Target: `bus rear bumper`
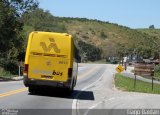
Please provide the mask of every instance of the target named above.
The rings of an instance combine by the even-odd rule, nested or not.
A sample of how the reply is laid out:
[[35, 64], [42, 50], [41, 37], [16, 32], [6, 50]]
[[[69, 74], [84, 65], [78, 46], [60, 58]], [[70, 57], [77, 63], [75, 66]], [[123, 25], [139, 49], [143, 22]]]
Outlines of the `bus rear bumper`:
[[56, 81], [42, 80], [37, 80], [33, 79], [35, 80], [31, 79], [24, 79], [24, 81], [23, 81], [25, 86], [27, 87], [34, 86], [43, 86], [41, 87], [46, 86], [53, 87], [66, 88], [70, 88], [71, 84], [71, 82], [70, 81], [64, 82]]

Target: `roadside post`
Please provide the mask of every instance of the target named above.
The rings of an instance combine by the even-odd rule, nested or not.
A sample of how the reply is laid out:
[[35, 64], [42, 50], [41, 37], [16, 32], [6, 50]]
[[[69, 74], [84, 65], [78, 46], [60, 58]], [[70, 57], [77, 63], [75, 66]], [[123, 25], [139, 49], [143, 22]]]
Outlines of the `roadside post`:
[[134, 84], [134, 89], [136, 85], [136, 75], [138, 75], [152, 77], [152, 89], [153, 91], [153, 86], [154, 72], [155, 64], [151, 64], [141, 63], [136, 63], [134, 67], [134, 73], [135, 77]]
[[21, 76], [21, 67], [23, 66], [23, 62], [21, 61], [20, 60], [18, 67], [19, 65], [19, 74], [17, 75]]
[[19, 76], [21, 76], [21, 66], [19, 64]]
[[127, 57], [124, 57], [124, 66], [126, 72], [127, 66]]

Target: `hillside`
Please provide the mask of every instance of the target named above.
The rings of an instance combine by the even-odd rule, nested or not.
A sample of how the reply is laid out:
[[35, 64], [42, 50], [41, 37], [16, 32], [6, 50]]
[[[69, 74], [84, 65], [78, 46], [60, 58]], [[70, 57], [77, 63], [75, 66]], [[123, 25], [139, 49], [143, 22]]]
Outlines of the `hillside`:
[[160, 29], [136, 29], [139, 31], [147, 34], [151, 36], [153, 36], [159, 38], [160, 38]]
[[130, 28], [107, 22], [103, 22], [98, 20], [91, 20], [83, 18], [72, 18], [56, 17], [51, 14], [48, 12], [46, 12], [41, 9], [38, 9], [28, 14], [24, 14], [23, 18], [25, 26], [24, 27], [24, 35], [27, 35], [29, 32], [34, 30], [39, 31], [50, 31], [68, 33], [72, 35], [75, 39], [80, 53], [81, 58], [87, 57], [88, 60], [93, 61], [98, 60], [103, 58], [107, 58], [111, 56], [122, 57], [129, 54], [135, 54], [140, 55], [146, 58], [153, 57], [157, 57], [158, 53], [154, 46], [155, 44], [151, 41], [155, 40], [155, 37], [151, 34], [153, 34], [157, 37], [159, 37], [158, 29], [152, 32], [152, 30], [142, 30], [130, 29]]
[[101, 49], [102, 51], [102, 56], [106, 58], [107, 57], [112, 56], [116, 56], [121, 57], [125, 55], [130, 54], [136, 53], [142, 55], [146, 58], [150, 57], [151, 56], [156, 55], [156, 50], [155, 52], [153, 51], [154, 47], [152, 40], [155, 39], [152, 35], [145, 33], [141, 31], [122, 26], [115, 24], [107, 22], [103, 22], [96, 20], [81, 19], [75, 18], [74, 19], [70, 18], [59, 18], [60, 21], [61, 19], [66, 28], [68, 32], [77, 38], [85, 42], [93, 45]]
[[[103, 59], [104, 60], [109, 58], [107, 57], [112, 57], [121, 58], [128, 55], [133, 56], [141, 56], [145, 58], [155, 58], [155, 59], [160, 57], [160, 32], [158, 29], [154, 29], [154, 25], [150, 26], [149, 29], [130, 29], [130, 28], [108, 22], [103, 22], [98, 20], [94, 20], [82, 18], [73, 18], [57, 17], [53, 15], [48, 11], [44, 11], [44, 10], [38, 7], [38, 3], [34, 0], [27, 2], [15, 0], [16, 1], [2, 1], [0, 4], [1, 17], [0, 20], [0, 68], [0, 74], [4, 72], [4, 73], [8, 72], [14, 74], [18, 73], [18, 65], [24, 61], [26, 46], [28, 40], [28, 36], [30, 32], [35, 31], [42, 31], [53, 32], [68, 33], [72, 35], [76, 44], [79, 54], [79, 61], [85, 62], [88, 61], [92, 61], [92, 62]], [[15, 5], [8, 6], [8, 4], [13, 4]]]
[[[145, 58], [158, 58], [160, 50], [160, 31], [157, 29], [132, 29], [116, 24], [108, 22], [103, 22], [98, 20], [94, 20], [82, 18], [75, 18], [55, 17], [49, 12], [39, 8], [37, 8], [30, 12], [24, 12], [22, 16], [15, 18], [15, 25], [14, 23], [8, 24], [10, 23], [5, 23], [5, 27], [7, 27], [9, 32], [2, 31], [1, 39], [1, 49], [0, 53], [2, 54], [0, 58], [0, 66], [6, 70], [12, 73], [17, 73], [17, 66], [20, 61], [24, 61], [26, 46], [28, 40], [28, 36], [30, 32], [35, 31], [42, 31], [55, 32], [68, 33], [72, 35], [75, 40], [76, 45], [79, 51], [79, 56], [82, 58], [79, 58], [79, 62], [95, 61], [103, 59], [108, 59], [108, 57], [114, 57], [121, 58], [128, 55], [133, 55], [142, 56]], [[13, 27], [9, 26], [13, 24]], [[16, 23], [17, 19], [19, 21]], [[12, 28], [16, 27], [16, 29]]]

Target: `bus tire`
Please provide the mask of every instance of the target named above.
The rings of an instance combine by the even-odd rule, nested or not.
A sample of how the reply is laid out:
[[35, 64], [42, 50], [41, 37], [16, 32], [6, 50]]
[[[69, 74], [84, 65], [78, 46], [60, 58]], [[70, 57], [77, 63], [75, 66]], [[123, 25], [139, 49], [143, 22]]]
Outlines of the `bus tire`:
[[74, 86], [76, 86], [77, 81], [77, 77], [76, 75], [74, 82]]
[[29, 92], [33, 94], [33, 93], [37, 92], [36, 91], [35, 87], [31, 86], [29, 86], [28, 89]]
[[71, 95], [74, 89], [74, 84], [73, 82], [71, 87], [66, 89], [66, 91], [67, 95]]

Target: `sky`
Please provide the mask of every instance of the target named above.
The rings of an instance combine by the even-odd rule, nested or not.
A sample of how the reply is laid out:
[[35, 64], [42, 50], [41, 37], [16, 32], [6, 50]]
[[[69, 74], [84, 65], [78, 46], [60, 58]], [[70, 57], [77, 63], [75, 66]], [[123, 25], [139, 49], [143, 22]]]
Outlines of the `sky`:
[[51, 14], [55, 16], [62, 17], [77, 17], [82, 18], [95, 19], [103, 21], [107, 21], [111, 23], [116, 23], [120, 25], [126, 26], [134, 29], [135, 28], [147, 28], [151, 25], [155, 25], [155, 28], [160, 28], [160, 0], [38, 0], [40, 4], [39, 3], [39, 7], [45, 10], [49, 10]]

